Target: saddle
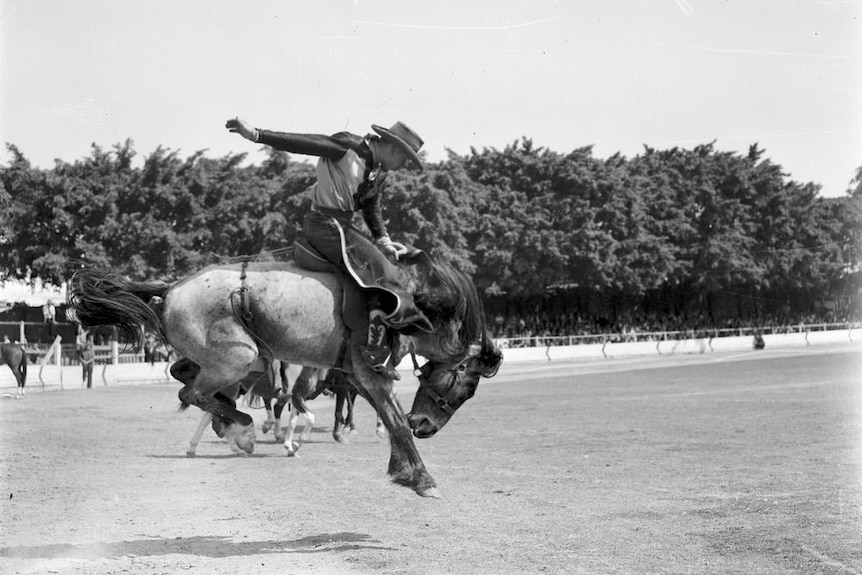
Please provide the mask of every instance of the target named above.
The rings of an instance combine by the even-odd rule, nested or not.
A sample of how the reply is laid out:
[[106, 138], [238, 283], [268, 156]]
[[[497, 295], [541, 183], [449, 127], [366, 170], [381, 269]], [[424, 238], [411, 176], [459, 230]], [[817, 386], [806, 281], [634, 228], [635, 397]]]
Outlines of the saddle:
[[[363, 285], [361, 281], [354, 281], [355, 272], [348, 274], [330, 262], [302, 236], [294, 242], [294, 260], [299, 266], [312, 271], [329, 272], [336, 274], [344, 290], [343, 316], [346, 326], [351, 330], [367, 328], [368, 306], [368, 294], [373, 291], [379, 299], [380, 306], [387, 315], [383, 318], [383, 322], [395, 331], [409, 336], [421, 331], [431, 333], [434, 329], [427, 317], [416, 306], [409, 291], [402, 290], [399, 296], [388, 287], [369, 284]], [[400, 260], [405, 263], [428, 267], [429, 256], [421, 250], [411, 249]], [[348, 260], [347, 250], [343, 257]], [[409, 297], [409, 303], [404, 300]]]
[[363, 330], [367, 328], [368, 309], [366, 295], [360, 287], [354, 282], [349, 280], [341, 270], [322, 256], [316, 249], [309, 244], [305, 238], [297, 238], [294, 243], [294, 260], [297, 265], [309, 271], [328, 273], [334, 273], [338, 278], [343, 290], [342, 307], [342, 317], [347, 328], [352, 331]]

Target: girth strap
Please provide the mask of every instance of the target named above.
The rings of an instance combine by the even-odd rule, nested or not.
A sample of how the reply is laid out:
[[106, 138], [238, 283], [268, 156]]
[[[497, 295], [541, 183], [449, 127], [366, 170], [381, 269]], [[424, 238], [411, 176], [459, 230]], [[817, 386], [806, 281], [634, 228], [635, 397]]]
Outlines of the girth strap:
[[235, 317], [258, 346], [259, 355], [265, 359], [270, 369], [274, 358], [274, 354], [269, 346], [254, 330], [253, 325], [254, 315], [251, 310], [250, 297], [250, 289], [246, 283], [247, 275], [247, 269], [249, 260], [245, 259], [242, 262], [240, 278], [241, 284], [240, 288], [231, 293], [230, 299], [233, 312]]

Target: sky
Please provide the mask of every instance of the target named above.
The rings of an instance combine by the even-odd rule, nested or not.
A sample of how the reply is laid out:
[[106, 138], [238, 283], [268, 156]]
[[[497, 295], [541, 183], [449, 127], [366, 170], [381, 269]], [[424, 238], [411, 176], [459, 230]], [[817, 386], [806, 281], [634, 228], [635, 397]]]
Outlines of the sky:
[[[643, 147], [688, 149], [714, 141], [716, 150], [745, 153], [754, 142], [795, 181], [820, 183], [822, 197], [843, 196], [862, 161], [862, 0], [597, 0], [589, 2], [486, 0], [467, 1], [347, 0], [314, 1], [274, 0], [0, 0], [0, 140], [15, 145], [33, 165], [49, 169], [57, 159], [70, 163], [89, 156], [93, 143], [106, 151], [130, 138], [140, 161], [161, 145], [185, 158], [203, 149], [209, 157], [248, 152], [250, 163], [263, 159], [260, 147], [224, 130], [225, 120], [238, 116], [258, 127], [282, 131], [329, 134], [343, 130], [366, 135], [372, 123], [387, 126], [402, 120], [422, 136], [430, 162], [484, 148], [502, 149], [526, 136], [537, 146], [563, 153], [592, 145], [594, 158], [642, 154]], [[0, 164], [7, 165], [10, 156], [3, 145]]]

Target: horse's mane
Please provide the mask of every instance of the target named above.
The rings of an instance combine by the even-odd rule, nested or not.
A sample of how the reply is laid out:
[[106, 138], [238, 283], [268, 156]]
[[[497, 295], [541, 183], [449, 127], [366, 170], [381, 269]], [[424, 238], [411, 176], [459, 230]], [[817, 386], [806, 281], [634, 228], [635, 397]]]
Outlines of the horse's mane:
[[428, 256], [423, 259], [429, 270], [426, 281], [417, 283], [414, 289], [414, 299], [418, 308], [425, 314], [436, 328], [449, 334], [444, 340], [448, 353], [456, 354], [465, 352], [471, 344], [481, 341], [484, 347], [486, 336], [484, 326], [484, 310], [473, 283], [467, 275], [446, 262], [438, 261]]

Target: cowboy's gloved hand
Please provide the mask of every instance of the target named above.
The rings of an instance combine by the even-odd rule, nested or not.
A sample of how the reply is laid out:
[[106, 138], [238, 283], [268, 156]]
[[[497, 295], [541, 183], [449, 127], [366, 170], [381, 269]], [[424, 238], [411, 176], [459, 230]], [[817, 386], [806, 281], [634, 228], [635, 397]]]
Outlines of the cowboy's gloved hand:
[[376, 241], [379, 248], [384, 255], [393, 257], [397, 261], [400, 256], [406, 254], [408, 251], [405, 245], [399, 242], [395, 242], [390, 239], [389, 236], [383, 236]]
[[232, 133], [237, 133], [246, 139], [257, 143], [259, 136], [259, 131], [255, 128], [250, 127], [246, 122], [238, 118], [229, 119], [224, 126]]

